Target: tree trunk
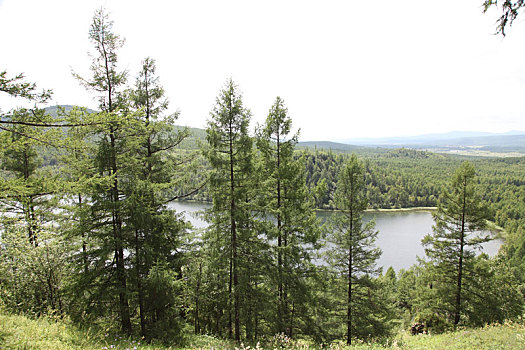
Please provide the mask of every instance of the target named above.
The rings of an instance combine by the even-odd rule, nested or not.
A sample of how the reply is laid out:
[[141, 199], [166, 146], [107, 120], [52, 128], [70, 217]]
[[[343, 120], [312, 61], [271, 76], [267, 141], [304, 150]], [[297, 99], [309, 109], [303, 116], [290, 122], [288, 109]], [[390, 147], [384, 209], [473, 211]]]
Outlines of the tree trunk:
[[466, 187], [467, 185], [465, 181], [463, 188], [463, 199], [462, 208], [461, 225], [460, 248], [458, 266], [457, 284], [456, 301], [455, 305], [454, 326], [454, 330], [459, 323], [460, 319], [461, 309], [461, 295], [462, 285], [463, 265], [463, 261], [465, 232], [466, 210]]
[[194, 325], [194, 330], [195, 334], [200, 334], [201, 328], [200, 330], [199, 311], [199, 306], [200, 301], [199, 297], [200, 291], [201, 282], [202, 270], [202, 264], [203, 263], [199, 262], [199, 273], [197, 279], [195, 294], [195, 304]]
[[[228, 328], [229, 336], [228, 334], [229, 339], [233, 339], [233, 320], [232, 316], [233, 302], [233, 258], [232, 251], [230, 251], [229, 258], [229, 287], [228, 292], [229, 290], [228, 299]], [[231, 244], [232, 246], [232, 241]]]
[[[81, 235], [82, 239], [82, 251], [83, 255], [84, 273], [87, 274], [88, 272], [88, 261], [87, 250], [87, 246], [84, 227], [83, 226], [82, 217], [82, 213], [81, 215], [79, 225], [81, 227], [82, 231]], [[82, 209], [82, 195], [78, 193], [79, 208]]]
[[136, 270], [137, 286], [139, 306], [139, 312], [141, 332], [142, 337], [146, 338], [146, 325], [144, 303], [144, 293], [142, 285], [141, 264], [142, 264], [140, 254], [141, 254], [140, 249], [139, 234], [138, 230], [135, 230], [135, 243], [136, 265], [137, 263]]
[[[353, 236], [353, 223], [354, 225], [353, 219], [354, 213], [351, 207], [349, 212], [350, 218], [349, 237], [348, 258], [348, 295], [347, 304], [348, 302], [347, 309], [347, 344], [351, 346], [352, 334], [352, 282], [353, 257], [353, 244], [352, 240]], [[353, 197], [351, 196], [350, 202], [353, 206]]]
[[283, 320], [284, 316], [284, 307], [283, 284], [283, 269], [282, 232], [281, 211], [280, 213], [281, 205], [281, 192], [280, 169], [280, 142], [279, 133], [277, 133], [276, 151], [277, 161], [277, 168], [276, 166], [277, 174], [277, 218], [278, 240], [278, 308], [278, 333], [284, 333], [285, 329]]
[[115, 134], [114, 127], [110, 126], [110, 132], [111, 152], [110, 157], [111, 173], [114, 177], [113, 185], [111, 190], [112, 194], [113, 210], [112, 209], [113, 232], [115, 243], [116, 267], [117, 271], [116, 272], [119, 285], [119, 298], [121, 325], [122, 331], [127, 334], [132, 334], [132, 329], [127, 291], [127, 284], [124, 260], [122, 228], [122, 220], [119, 205], [120, 205], [119, 192], [117, 173], [116, 153]]
[[[237, 236], [236, 214], [235, 187], [234, 167], [235, 163], [233, 144], [233, 126], [230, 118], [229, 133], [229, 146], [230, 168], [230, 199], [231, 197], [230, 207], [231, 243], [232, 257], [233, 291], [234, 305], [234, 321], [235, 333], [234, 338], [236, 341], [240, 341], [240, 312], [239, 287], [238, 289], [239, 281], [238, 275]], [[232, 109], [230, 105], [230, 116], [233, 114]]]

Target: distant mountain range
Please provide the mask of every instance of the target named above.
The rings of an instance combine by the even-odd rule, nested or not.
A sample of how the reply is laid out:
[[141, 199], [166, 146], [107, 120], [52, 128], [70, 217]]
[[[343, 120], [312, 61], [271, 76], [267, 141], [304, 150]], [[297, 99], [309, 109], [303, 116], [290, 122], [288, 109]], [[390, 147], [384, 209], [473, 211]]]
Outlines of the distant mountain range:
[[[63, 109], [66, 113], [70, 111], [77, 106], [69, 105], [54, 105], [56, 106], [51, 106], [44, 108], [47, 114], [51, 116], [56, 117], [58, 116], [59, 109]], [[96, 111], [89, 108], [85, 110], [89, 113], [96, 113]]]
[[[332, 150], [344, 153], [381, 153], [393, 148], [408, 148], [426, 150], [434, 152], [483, 156], [525, 156], [525, 131], [513, 131], [501, 133], [453, 131], [448, 133], [436, 134], [429, 134], [414, 136], [378, 138], [356, 138], [341, 140], [337, 142], [331, 141], [303, 141], [298, 143], [299, 148]], [[195, 128], [190, 128], [192, 137], [188, 141], [186, 147], [194, 148], [198, 146], [198, 140], [205, 141], [205, 129]], [[58, 106], [46, 107], [47, 113], [53, 116], [57, 116]], [[63, 105], [65, 112], [71, 110], [73, 106]], [[89, 113], [96, 112], [88, 109]]]
[[365, 148], [410, 148], [427, 150], [435, 152], [471, 155], [509, 155], [522, 156], [525, 152], [525, 131], [514, 131], [503, 133], [473, 132], [465, 132], [456, 131], [442, 134], [430, 134], [406, 137], [374, 138], [360, 138], [348, 139], [337, 142], [314, 141], [308, 142], [300, 142], [299, 145], [309, 148], [315, 148], [336, 150], [345, 152], [354, 151]]
[[356, 138], [337, 141], [346, 144], [367, 146], [375, 146], [426, 145], [424, 146], [433, 145], [459, 144], [468, 145], [480, 145], [484, 143], [490, 143], [496, 140], [504, 141], [514, 139], [513, 143], [517, 138], [507, 138], [510, 136], [525, 136], [525, 131], [512, 131], [504, 133], [474, 132], [464, 131], [453, 131], [448, 133], [436, 134], [427, 134], [415, 136], [378, 138]]

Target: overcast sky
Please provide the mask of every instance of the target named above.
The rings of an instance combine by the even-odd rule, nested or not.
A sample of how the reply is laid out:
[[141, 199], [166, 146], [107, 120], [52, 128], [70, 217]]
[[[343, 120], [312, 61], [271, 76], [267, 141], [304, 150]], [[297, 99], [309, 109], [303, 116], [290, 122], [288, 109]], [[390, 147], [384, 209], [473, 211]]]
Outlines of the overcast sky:
[[[276, 96], [281, 96], [286, 102], [295, 127], [301, 128], [301, 140], [336, 140], [360, 137], [405, 136], [456, 130], [500, 132], [525, 129], [525, 17], [517, 20], [505, 38], [494, 35], [497, 9], [483, 15], [482, 0], [452, 0], [430, 1], [416, 0], [336, 1], [278, 0], [201, 1], [63, 0], [0, 0], [0, 71], [6, 70], [10, 76], [23, 72], [29, 80], [54, 91], [52, 104], [75, 104], [96, 108], [96, 101], [72, 77], [71, 70], [88, 77], [91, 46], [87, 35], [95, 9], [104, 6], [114, 21], [114, 31], [127, 41], [118, 56], [121, 67], [128, 70], [133, 81], [143, 59], [148, 56], [157, 60], [157, 70], [170, 102], [170, 111], [181, 111], [180, 124], [204, 128], [219, 91], [230, 77], [240, 86], [244, 103], [253, 112], [252, 125], [263, 122]], [[6, 110], [22, 103], [0, 95], [0, 109]]]

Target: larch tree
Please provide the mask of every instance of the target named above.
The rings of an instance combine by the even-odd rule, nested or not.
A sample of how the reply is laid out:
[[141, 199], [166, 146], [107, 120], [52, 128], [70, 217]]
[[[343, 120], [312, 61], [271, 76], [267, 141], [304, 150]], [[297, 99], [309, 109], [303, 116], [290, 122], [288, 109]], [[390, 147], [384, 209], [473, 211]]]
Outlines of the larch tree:
[[[242, 269], [247, 262], [243, 252], [253, 235], [251, 224], [253, 214], [251, 210], [251, 193], [253, 189], [250, 185], [253, 163], [252, 140], [248, 133], [248, 128], [251, 115], [250, 111], [243, 106], [241, 95], [238, 88], [233, 81], [229, 80], [217, 99], [207, 126], [206, 133], [207, 146], [204, 153], [211, 166], [211, 171], [208, 185], [213, 201], [213, 206], [208, 214], [211, 226], [208, 231], [208, 240], [214, 246], [209, 248], [216, 252], [215, 269], [223, 269], [216, 272], [227, 277], [226, 307], [228, 334], [238, 342], [241, 338], [241, 293], [247, 289], [242, 278]], [[218, 305], [217, 308], [224, 310], [224, 306]]]
[[[42, 92], [36, 92], [37, 88], [35, 83], [25, 81], [25, 77], [22, 73], [12, 77], [7, 77], [7, 71], [0, 72], [0, 92], [16, 98], [21, 98], [38, 103], [44, 103], [49, 100], [52, 94], [52, 90], [42, 90]], [[0, 125], [9, 125], [16, 121], [3, 120], [0, 120]]]
[[465, 311], [465, 303], [468, 299], [470, 283], [475, 279], [474, 262], [476, 250], [481, 250], [481, 244], [490, 240], [490, 235], [480, 233], [485, 228], [488, 215], [488, 210], [476, 190], [476, 177], [475, 170], [471, 163], [465, 161], [454, 173], [450, 186], [444, 190], [438, 202], [438, 209], [433, 215], [435, 223], [432, 234], [426, 236], [422, 241], [426, 254], [429, 259], [428, 266], [437, 284], [432, 287], [438, 290], [442, 306], [447, 317], [452, 321], [455, 327], [459, 324]]
[[49, 122], [49, 117], [40, 109], [29, 110], [25, 109], [15, 109], [4, 121], [11, 120], [17, 122], [6, 127], [9, 131], [0, 132], [0, 210], [0, 245], [2, 249], [1, 260], [0, 297], [9, 309], [17, 313], [22, 311], [38, 315], [44, 315], [52, 313], [62, 314], [65, 310], [63, 300], [63, 279], [67, 254], [64, 248], [64, 240], [60, 237], [61, 227], [57, 224], [57, 208], [61, 190], [61, 181], [55, 166], [45, 164], [43, 154], [52, 154], [54, 148], [50, 146], [55, 138], [52, 134], [56, 131], [32, 125], [25, 125], [21, 123]]
[[[1, 167], [9, 176], [0, 176], [0, 209], [21, 215], [27, 237], [31, 244], [37, 245], [38, 216], [46, 211], [46, 197], [56, 191], [54, 176], [46, 174], [46, 170], [39, 169], [43, 159], [38, 154], [38, 150], [44, 150], [56, 146], [56, 130], [51, 130], [47, 127], [52, 124], [52, 120], [43, 109], [37, 108], [37, 104], [44, 103], [48, 101], [52, 94], [50, 90], [37, 91], [36, 84], [25, 81], [24, 75], [20, 74], [14, 77], [8, 77], [7, 72], [3, 70], [0, 74], [0, 93], [15, 98], [19, 98], [36, 103], [34, 108], [20, 108], [4, 112], [0, 109], [0, 141], [2, 145], [0, 152]], [[39, 206], [43, 210], [38, 210]]]
[[[190, 161], [184, 156], [176, 154], [177, 148], [188, 134], [187, 129], [175, 129], [174, 123], [179, 113], [164, 116], [168, 103], [156, 72], [156, 61], [147, 57], [142, 63], [142, 67], [136, 79], [135, 87], [130, 92], [131, 103], [140, 127], [141, 136], [137, 150], [137, 168], [130, 175], [124, 186], [123, 191], [128, 199], [125, 208], [127, 223], [130, 229], [131, 245], [134, 251], [133, 267], [135, 272], [132, 277], [137, 293], [141, 334], [148, 339], [169, 332], [176, 337], [179, 327], [180, 304], [174, 299], [179, 292], [169, 286], [177, 285], [176, 281], [165, 280], [174, 276], [165, 270], [177, 272], [180, 278], [182, 259], [180, 251], [182, 238], [186, 228], [186, 224], [181, 216], [167, 206], [168, 202], [178, 197], [174, 193], [190, 173], [187, 165]], [[162, 294], [165, 300], [159, 300]]]
[[378, 232], [374, 230], [374, 221], [363, 224], [362, 220], [364, 211], [367, 207], [368, 203], [365, 192], [364, 175], [364, 167], [353, 153], [349, 160], [345, 163], [340, 172], [335, 195], [336, 204], [341, 213], [332, 215], [332, 224], [333, 230], [331, 239], [333, 248], [329, 253], [329, 263], [341, 274], [336, 280], [340, 281], [340, 287], [346, 291], [346, 296], [340, 305], [344, 305], [347, 343], [351, 345], [352, 337], [362, 337], [373, 334], [371, 330], [374, 325], [374, 315], [373, 284], [370, 276], [377, 274], [379, 270], [376, 266], [376, 262], [382, 251], [374, 246]]
[[[125, 171], [131, 167], [130, 155], [137, 146], [135, 135], [137, 126], [127, 114], [124, 93], [124, 89], [127, 79], [127, 72], [118, 70], [117, 52], [122, 46], [124, 41], [113, 31], [113, 23], [103, 9], [95, 11], [89, 33], [89, 37], [94, 47], [90, 69], [93, 76], [86, 79], [74, 74], [84, 87], [98, 95], [99, 107], [97, 128], [93, 131], [98, 147], [97, 154], [93, 159], [99, 176], [105, 180], [95, 184], [88, 195], [92, 201], [91, 209], [93, 224], [96, 228], [98, 244], [93, 244], [94, 250], [93, 263], [100, 265], [109, 264], [114, 273], [110, 273], [109, 281], [118, 294], [118, 313], [123, 333], [130, 334], [132, 330], [125, 257], [126, 239], [124, 234], [123, 199], [121, 184]], [[106, 278], [97, 275], [106, 271], [107, 267], [100, 266], [92, 271], [99, 284], [99, 291], [108, 287]], [[92, 293], [92, 302], [101, 297], [100, 293]], [[112, 258], [106, 255], [113, 251]]]
[[17, 313], [22, 311], [37, 315], [44, 315], [54, 313], [62, 315], [65, 311], [64, 290], [64, 277], [68, 270], [68, 250], [61, 234], [63, 229], [58, 223], [59, 215], [55, 209], [59, 207], [59, 201], [63, 188], [63, 182], [56, 165], [57, 149], [64, 147], [62, 125], [38, 106], [47, 102], [51, 96], [51, 90], [37, 91], [36, 84], [25, 81], [23, 73], [10, 78], [5, 71], [0, 73], [0, 94], [35, 104], [29, 108], [17, 108], [5, 112], [0, 109], [0, 189], [0, 243], [2, 250], [0, 266], [0, 297], [7, 308]]
[[[46, 199], [52, 192], [53, 182], [45, 180], [45, 170], [41, 168], [42, 158], [38, 156], [38, 148], [42, 149], [42, 144], [37, 140], [46, 138], [43, 128], [18, 124], [8, 126], [10, 131], [3, 131], [0, 135], [3, 147], [1, 160], [2, 168], [10, 176], [3, 181], [2, 187], [6, 187], [1, 198], [5, 210], [19, 217], [24, 224], [27, 238], [32, 245], [38, 246], [38, 232], [42, 225], [43, 215], [46, 211], [46, 203], [50, 201]], [[35, 120], [31, 111], [20, 109], [11, 112], [9, 116], [19, 122]]]
[[297, 142], [298, 134], [291, 135], [292, 121], [282, 99], [277, 97], [269, 112], [265, 124], [260, 127], [257, 133], [257, 145], [262, 157], [261, 168], [262, 185], [260, 189], [261, 211], [265, 213], [271, 226], [268, 236], [269, 241], [276, 241], [275, 252], [275, 261], [276, 273], [274, 279], [277, 292], [275, 332], [293, 336], [293, 329], [298, 323], [297, 310], [301, 310], [301, 305], [305, 305], [306, 294], [305, 279], [312, 268], [310, 264], [310, 250], [317, 248], [319, 236], [318, 225], [313, 207], [313, 202], [306, 186], [305, 165], [303, 161], [294, 157], [294, 149]]

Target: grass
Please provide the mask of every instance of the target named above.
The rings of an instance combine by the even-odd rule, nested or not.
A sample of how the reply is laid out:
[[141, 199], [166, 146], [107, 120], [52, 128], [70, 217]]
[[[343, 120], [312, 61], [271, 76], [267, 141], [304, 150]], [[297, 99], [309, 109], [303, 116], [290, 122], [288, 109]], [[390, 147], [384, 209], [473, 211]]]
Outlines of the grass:
[[522, 323], [512, 323], [508, 322], [503, 325], [490, 325], [477, 329], [467, 329], [439, 335], [426, 335], [410, 336], [406, 334], [402, 335], [400, 343], [404, 345], [401, 349], [495, 349], [525, 349], [525, 325]]
[[349, 348], [343, 343], [335, 343], [321, 347], [310, 342], [299, 340], [291, 340], [283, 336], [277, 336], [270, 338], [264, 347], [259, 344], [251, 347], [243, 345], [234, 346], [231, 342], [204, 335], [187, 337], [187, 347], [168, 347], [158, 344], [145, 344], [138, 339], [130, 339], [111, 335], [91, 329], [78, 329], [66, 321], [60, 320], [56, 322], [45, 318], [33, 319], [17, 315], [7, 315], [0, 312], [0, 349], [58, 349], [131, 349], [157, 349], [161, 350], [176, 349], [276, 349], [330, 349], [334, 350], [353, 349], [468, 349], [476, 350], [489, 349], [525, 349], [525, 322], [516, 323], [508, 322], [503, 325], [490, 325], [477, 329], [465, 329], [439, 335], [424, 335], [412, 336], [405, 332], [399, 333], [391, 342], [390, 346], [384, 346], [375, 343], [357, 342]]
[[0, 349], [55, 349], [59, 350], [64, 349], [101, 349], [103, 345], [98, 340], [96, 336], [88, 331], [80, 332], [64, 322], [54, 322], [48, 319], [44, 318], [33, 320], [24, 316], [0, 314]]
[[52, 350], [81, 349], [85, 350], [96, 349], [127, 349], [131, 350], [146, 349], [170, 349], [166, 347], [158, 345], [146, 345], [139, 339], [133, 339], [120, 336], [115, 336], [95, 328], [85, 329], [80, 329], [66, 321], [62, 320], [55, 321], [45, 318], [31, 319], [25, 316], [17, 315], [9, 315], [0, 313], [0, 349], [25, 349]]

